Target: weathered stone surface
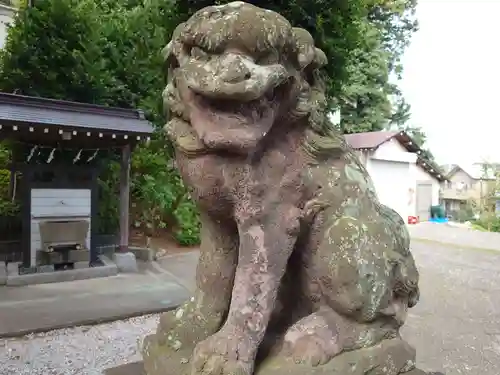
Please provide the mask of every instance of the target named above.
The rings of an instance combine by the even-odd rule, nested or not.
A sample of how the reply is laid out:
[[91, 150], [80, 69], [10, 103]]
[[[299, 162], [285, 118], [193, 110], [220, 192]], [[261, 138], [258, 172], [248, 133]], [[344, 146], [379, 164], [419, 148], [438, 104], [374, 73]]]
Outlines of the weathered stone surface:
[[134, 253], [130, 252], [125, 252], [127, 253], [115, 253], [113, 256], [113, 260], [117, 267], [120, 272], [129, 273], [138, 272], [138, 267], [136, 258]]
[[[255, 371], [255, 375], [288, 375], [309, 373], [331, 375], [397, 375], [401, 374], [410, 375], [427, 375], [423, 371], [416, 369], [414, 361], [415, 355], [414, 349], [402, 340], [397, 338], [390, 340], [385, 340], [374, 346], [340, 354], [324, 365], [312, 368], [306, 363], [297, 363], [292, 359], [276, 355], [257, 364]], [[144, 350], [149, 352], [154, 361], [146, 361], [146, 375], [164, 375], [168, 374], [185, 375], [191, 374], [190, 349], [171, 350], [155, 341], [154, 337], [148, 337], [144, 345]], [[115, 375], [120, 375], [117, 371]]]
[[141, 362], [133, 362], [135, 363], [130, 363], [112, 368], [104, 370], [104, 375], [146, 375], [144, 371], [143, 363]]
[[4, 262], [0, 262], [0, 285], [5, 285], [7, 281], [7, 277], [8, 273], [6, 264]]
[[89, 262], [87, 261], [82, 261], [78, 262], [74, 262], [74, 266], [73, 264], [74, 269], [79, 269], [88, 268], [89, 266]]
[[37, 272], [39, 273], [54, 272], [55, 270], [55, 269], [54, 265], [40, 265], [42, 266], [37, 266]]
[[7, 273], [8, 276], [12, 276], [19, 275], [19, 267], [21, 263], [19, 262], [9, 262], [6, 267]]
[[54, 251], [53, 252], [37, 251], [37, 265], [48, 265], [59, 264], [67, 262], [74, 263], [72, 262], [90, 261], [90, 251], [86, 249], [80, 250], [72, 250], [68, 251], [67, 258], [65, 256], [62, 252]]
[[36, 273], [8, 276], [6, 284], [9, 286], [21, 286], [38, 284], [60, 282], [80, 280], [102, 277], [114, 276], [118, 273], [117, 266], [111, 266], [94, 267], [83, 269], [78, 269], [50, 272]]
[[182, 374], [239, 375], [304, 372], [363, 375], [396, 375], [414, 370], [415, 353], [399, 336], [399, 329], [406, 319], [407, 310], [417, 303], [419, 295], [417, 270], [409, 248], [409, 236], [403, 220], [397, 213], [379, 202], [367, 171], [355, 154], [328, 121], [324, 85], [320, 70], [327, 62], [325, 54], [315, 47], [311, 36], [306, 30], [294, 28], [281, 15], [241, 2], [234, 2], [226, 5], [207, 7], [194, 14], [187, 22], [178, 26], [164, 51], [170, 77], [163, 95], [170, 119], [166, 129], [176, 148], [176, 163], [201, 212], [202, 228], [201, 254], [197, 272], [197, 289], [192, 299], [175, 311], [162, 316], [156, 333], [145, 340], [143, 351], [145, 369], [148, 375]]

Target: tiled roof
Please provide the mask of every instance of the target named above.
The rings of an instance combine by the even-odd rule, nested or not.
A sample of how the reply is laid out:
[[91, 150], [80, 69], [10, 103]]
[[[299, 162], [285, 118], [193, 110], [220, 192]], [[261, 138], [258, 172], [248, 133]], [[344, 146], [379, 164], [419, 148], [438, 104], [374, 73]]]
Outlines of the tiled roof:
[[345, 137], [346, 140], [351, 147], [355, 149], [371, 149], [376, 148], [385, 142], [389, 140], [399, 134], [401, 132], [395, 131], [379, 131], [377, 132], [366, 132], [362, 133], [346, 134]]
[[417, 162], [419, 166], [420, 166], [430, 174], [440, 181], [447, 180], [440, 168], [431, 161], [426, 159], [421, 155], [422, 151], [420, 148], [406, 132], [402, 131], [379, 131], [377, 132], [369, 132], [350, 134], [346, 134], [345, 138], [347, 142], [353, 149], [360, 150], [372, 150], [377, 148], [384, 143], [392, 139], [396, 139], [402, 146], [406, 148], [408, 152], [416, 153], [419, 155]]
[[61, 127], [72, 127], [76, 128], [106, 130], [126, 133], [141, 134], [150, 134], [154, 131], [152, 124], [144, 118], [143, 111], [137, 110], [116, 108], [80, 103], [19, 95], [4, 93], [0, 93], [0, 121], [10, 121], [22, 124], [30, 124], [30, 126], [43, 125], [48, 126], [53, 125]]

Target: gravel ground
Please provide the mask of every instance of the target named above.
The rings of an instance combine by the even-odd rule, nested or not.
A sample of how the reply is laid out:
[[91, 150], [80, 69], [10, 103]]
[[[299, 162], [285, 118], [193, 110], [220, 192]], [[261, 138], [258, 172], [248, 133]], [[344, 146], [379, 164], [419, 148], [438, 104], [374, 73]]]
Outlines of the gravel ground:
[[126, 363], [140, 360], [139, 348], [141, 344], [140, 340], [148, 334], [154, 331], [158, 323], [159, 315], [149, 315], [111, 323], [88, 327], [87, 326], [53, 331], [43, 334], [29, 335], [22, 338], [0, 340], [0, 375], [101, 375], [105, 369]]

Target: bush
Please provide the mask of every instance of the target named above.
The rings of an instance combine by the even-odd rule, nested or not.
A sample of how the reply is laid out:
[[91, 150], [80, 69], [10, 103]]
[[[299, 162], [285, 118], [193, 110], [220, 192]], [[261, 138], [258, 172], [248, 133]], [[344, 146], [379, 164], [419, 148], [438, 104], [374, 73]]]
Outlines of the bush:
[[500, 217], [496, 216], [496, 214], [485, 214], [479, 219], [474, 221], [473, 224], [481, 227], [488, 231], [493, 232], [500, 232]]
[[176, 218], [177, 226], [174, 236], [178, 243], [185, 246], [190, 246], [200, 244], [200, 234], [201, 224], [196, 206], [187, 194], [180, 203], [174, 213]]
[[5, 169], [0, 169], [0, 200], [9, 200], [10, 197], [8, 196], [9, 191], [10, 179], [10, 171]]
[[17, 203], [18, 202], [13, 202], [10, 200], [0, 199], [0, 216], [4, 216], [11, 217], [16, 216], [19, 212], [19, 207]]

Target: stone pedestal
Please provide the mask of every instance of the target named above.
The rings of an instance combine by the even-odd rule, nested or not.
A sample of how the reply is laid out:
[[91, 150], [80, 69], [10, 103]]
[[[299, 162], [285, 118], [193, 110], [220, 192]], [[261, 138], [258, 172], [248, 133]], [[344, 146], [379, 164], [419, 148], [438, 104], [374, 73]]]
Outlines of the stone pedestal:
[[5, 263], [4, 262], [0, 262], [0, 285], [5, 285], [7, 281], [7, 267]]
[[[387, 340], [372, 348], [344, 353], [325, 365], [316, 367], [310, 367], [298, 364], [289, 359], [277, 356], [263, 362], [255, 371], [255, 375], [301, 375], [305, 374], [310, 375], [444, 375], [443, 373], [437, 372], [428, 373], [415, 367], [414, 360], [415, 351], [406, 343], [400, 339]], [[139, 362], [132, 363], [104, 370], [105, 375], [190, 375], [189, 356], [189, 350], [170, 351], [155, 341], [155, 334], [146, 339], [145, 345], [150, 354], [149, 363]], [[157, 361], [150, 360], [155, 357]]]
[[133, 362], [135, 363], [131, 363], [104, 370], [104, 375], [146, 375], [143, 364], [143, 362]]
[[[410, 345], [400, 338], [383, 341], [379, 344], [372, 347], [343, 353], [334, 358], [325, 365], [314, 367], [295, 363], [293, 359], [279, 353], [272, 355], [257, 366], [254, 375], [261, 375], [394, 375], [439, 375], [440, 373], [429, 374], [415, 367], [415, 350]], [[188, 347], [177, 350], [171, 348], [166, 344], [160, 343], [156, 335], [151, 335], [145, 338], [143, 351], [144, 357], [144, 368], [138, 367], [146, 375], [191, 375], [190, 359], [192, 354], [192, 348]], [[123, 373], [117, 372], [108, 373], [110, 375], [144, 375], [139, 372], [134, 374], [127, 372], [122, 368]]]
[[136, 257], [134, 253], [130, 252], [125, 252], [123, 253], [115, 253], [113, 256], [113, 260], [117, 267], [120, 272], [127, 273], [131, 273], [138, 272], [138, 267]]

